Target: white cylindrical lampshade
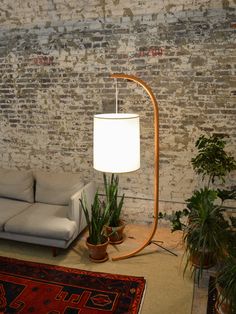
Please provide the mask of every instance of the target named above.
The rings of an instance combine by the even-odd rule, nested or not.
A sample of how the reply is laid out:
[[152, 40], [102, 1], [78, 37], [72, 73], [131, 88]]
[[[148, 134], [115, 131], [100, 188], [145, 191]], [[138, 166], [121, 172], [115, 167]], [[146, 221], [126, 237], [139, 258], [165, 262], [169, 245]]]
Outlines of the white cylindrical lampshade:
[[140, 136], [139, 115], [135, 114], [127, 114], [120, 113], [116, 114], [99, 114], [94, 116], [94, 130], [93, 157], [94, 169], [104, 172], [117, 173], [121, 173], [134, 171], [140, 168]]

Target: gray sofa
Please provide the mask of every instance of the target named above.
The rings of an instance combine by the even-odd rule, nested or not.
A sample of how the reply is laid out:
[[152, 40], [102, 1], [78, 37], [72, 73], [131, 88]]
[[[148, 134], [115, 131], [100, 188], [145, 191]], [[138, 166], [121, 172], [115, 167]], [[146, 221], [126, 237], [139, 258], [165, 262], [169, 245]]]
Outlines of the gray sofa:
[[55, 248], [67, 248], [71, 243], [86, 227], [86, 221], [80, 205], [79, 199], [81, 198], [82, 193], [86, 193], [87, 200], [89, 205], [93, 200], [96, 190], [94, 182], [86, 184], [81, 179], [81, 175], [73, 173], [61, 173], [37, 171], [21, 171], [10, 169], [0, 169], [0, 238], [2, 238], [31, 243], [49, 246], [54, 249], [54, 256], [56, 252]]

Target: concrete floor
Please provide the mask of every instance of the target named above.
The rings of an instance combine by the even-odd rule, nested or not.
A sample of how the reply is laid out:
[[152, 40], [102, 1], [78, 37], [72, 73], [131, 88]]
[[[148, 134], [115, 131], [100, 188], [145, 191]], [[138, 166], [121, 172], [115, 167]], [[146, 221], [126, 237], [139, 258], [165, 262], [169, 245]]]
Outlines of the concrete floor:
[[214, 268], [211, 269], [203, 271], [203, 275], [199, 283], [198, 283], [196, 279], [195, 278], [193, 300], [192, 309], [192, 313], [190, 314], [206, 314], [207, 308], [208, 295], [209, 277], [211, 276], [215, 276], [216, 273]]
[[[182, 232], [171, 233], [169, 228], [159, 227], [153, 240], [158, 240], [163, 241], [163, 246], [178, 254], [177, 258], [153, 244], [147, 247], [136, 257], [120, 261], [114, 262], [110, 260], [108, 262], [99, 264], [90, 262], [85, 244], [86, 234], [82, 235], [69, 250], [63, 251], [55, 258], [53, 258], [50, 249], [45, 247], [0, 239], [0, 255], [22, 259], [83, 269], [96, 271], [144, 276], [147, 280], [147, 287], [141, 314], [206, 314], [209, 272], [205, 272], [203, 278], [198, 288], [196, 282], [194, 285], [189, 270], [183, 278], [183, 274], [184, 260], [183, 255]], [[118, 246], [109, 246], [109, 257], [115, 256], [128, 250], [129, 252], [142, 243], [149, 233], [150, 235], [150, 229], [146, 226], [136, 225], [128, 225], [125, 230], [126, 236], [125, 242]]]

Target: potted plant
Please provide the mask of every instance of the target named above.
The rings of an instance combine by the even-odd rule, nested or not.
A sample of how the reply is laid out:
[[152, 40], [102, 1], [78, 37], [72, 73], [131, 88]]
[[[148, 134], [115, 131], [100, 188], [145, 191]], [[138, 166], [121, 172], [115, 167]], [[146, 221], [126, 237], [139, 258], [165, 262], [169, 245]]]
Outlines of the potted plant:
[[215, 183], [215, 180], [218, 179], [223, 183], [225, 183], [225, 178], [232, 170], [236, 170], [236, 162], [233, 156], [226, 152], [225, 149], [226, 142], [224, 139], [225, 135], [217, 135], [215, 134], [209, 137], [205, 137], [204, 135], [200, 136], [195, 145], [198, 150], [198, 155], [190, 160], [196, 173], [201, 175], [203, 180], [207, 177], [207, 185], [209, 188], [211, 184]]
[[107, 177], [105, 173], [103, 175], [105, 194], [105, 198], [103, 202], [105, 208], [109, 206], [109, 210], [110, 214], [108, 223], [106, 227], [107, 234], [109, 237], [109, 242], [112, 244], [118, 244], [123, 242], [123, 231], [125, 227], [124, 221], [122, 220], [121, 219], [121, 211], [123, 206], [124, 200], [124, 193], [119, 199], [118, 195], [119, 177], [112, 174], [110, 178], [107, 179]]
[[236, 234], [234, 230], [229, 230], [229, 239], [227, 249], [227, 254], [223, 261], [220, 265], [218, 273], [216, 279], [217, 297], [217, 301], [215, 307], [217, 314], [232, 314], [236, 313]]
[[186, 267], [190, 263], [199, 269], [198, 275], [200, 279], [203, 269], [209, 268], [215, 264], [216, 260], [224, 257], [226, 247], [228, 238], [227, 235], [228, 224], [223, 215], [224, 210], [221, 205], [216, 203], [218, 196], [217, 191], [206, 188], [194, 192], [192, 197], [188, 201], [187, 205], [189, 212], [189, 218], [187, 226], [185, 229], [184, 234], [185, 249], [187, 256], [187, 260]]
[[108, 259], [107, 248], [109, 242], [107, 237], [105, 233], [105, 229], [104, 227], [109, 219], [110, 214], [109, 207], [109, 203], [105, 208], [100, 200], [97, 191], [90, 209], [84, 194], [80, 200], [80, 201], [86, 220], [88, 227], [89, 235], [86, 241], [86, 244], [89, 250], [89, 256], [92, 261], [97, 262], [103, 262]]
[[198, 150], [198, 155], [190, 160], [197, 175], [201, 175], [204, 187], [198, 190], [194, 191], [192, 197], [187, 200], [185, 210], [173, 212], [172, 215], [163, 214], [161, 218], [169, 219], [172, 224], [172, 231], [181, 230], [184, 232], [183, 236], [185, 244], [185, 252], [187, 256], [187, 261], [185, 270], [189, 263], [199, 269], [198, 274], [198, 280], [200, 279], [203, 269], [212, 266], [217, 260], [222, 259], [225, 253], [225, 248], [227, 240], [227, 232], [229, 226], [227, 221], [224, 216], [225, 207], [224, 202], [228, 199], [236, 199], [236, 192], [235, 188], [228, 189], [213, 189], [214, 184], [218, 183], [225, 184], [225, 178], [231, 171], [236, 169], [236, 161], [230, 154], [225, 152], [225, 147], [226, 143], [223, 136], [215, 135], [208, 137], [202, 135], [196, 142], [196, 147]]
[[[203, 135], [199, 137], [195, 145], [198, 150], [198, 154], [190, 160], [196, 173], [197, 174], [201, 175], [203, 181], [205, 186], [212, 189], [217, 180], [222, 184], [226, 183], [225, 182], [225, 178], [231, 171], [236, 170], [236, 162], [234, 158], [228, 153], [225, 150], [226, 141], [224, 139], [225, 135], [214, 135], [207, 137]], [[172, 214], [160, 213], [159, 216], [160, 219], [166, 219], [170, 221], [172, 226], [172, 232], [178, 230], [185, 230], [186, 226], [186, 217], [188, 217], [190, 211], [187, 207], [183, 210], [173, 211]], [[222, 208], [224, 200], [236, 199], [236, 188], [234, 187], [228, 190], [224, 189], [217, 189], [218, 196], [221, 200]]]
[[184, 230], [184, 238], [186, 246], [186, 251], [188, 256], [187, 263], [190, 261], [199, 268], [199, 275], [201, 277], [202, 269], [211, 266], [217, 260], [221, 259], [224, 255], [227, 239], [227, 230], [229, 226], [223, 214], [225, 210], [223, 206], [224, 201], [228, 199], [236, 199], [236, 195], [235, 190], [227, 190], [213, 189], [213, 184], [218, 180], [221, 184], [225, 182], [225, 176], [232, 171], [236, 169], [236, 162], [234, 158], [224, 150], [226, 142], [224, 141], [223, 136], [213, 135], [207, 138], [203, 134], [196, 142], [198, 153], [196, 157], [192, 158], [191, 162], [196, 173], [202, 176], [202, 180], [206, 182], [205, 187], [198, 191], [194, 191], [193, 196], [187, 200], [188, 218], [187, 226]]

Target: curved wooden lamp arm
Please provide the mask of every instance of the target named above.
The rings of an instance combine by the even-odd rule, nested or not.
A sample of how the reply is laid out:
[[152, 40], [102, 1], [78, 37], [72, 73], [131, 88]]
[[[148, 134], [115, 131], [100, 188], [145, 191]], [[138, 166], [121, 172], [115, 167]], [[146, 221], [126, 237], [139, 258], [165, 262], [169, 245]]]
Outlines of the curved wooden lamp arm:
[[125, 74], [112, 74], [111, 77], [114, 78], [125, 79], [133, 81], [142, 86], [149, 96], [151, 100], [152, 104], [154, 108], [154, 128], [155, 134], [154, 143], [155, 147], [154, 166], [154, 221], [151, 232], [149, 236], [146, 240], [140, 247], [133, 251], [124, 255], [119, 256], [111, 258], [114, 262], [116, 260], [125, 259], [131, 257], [138, 253], [142, 250], [148, 245], [149, 245], [156, 231], [158, 222], [158, 213], [159, 209], [158, 205], [159, 201], [159, 122], [158, 105], [155, 97], [151, 89], [145, 82], [138, 78], [134, 76]]

